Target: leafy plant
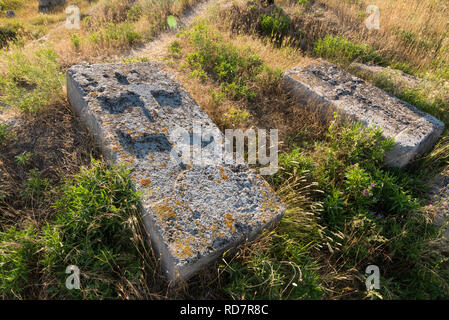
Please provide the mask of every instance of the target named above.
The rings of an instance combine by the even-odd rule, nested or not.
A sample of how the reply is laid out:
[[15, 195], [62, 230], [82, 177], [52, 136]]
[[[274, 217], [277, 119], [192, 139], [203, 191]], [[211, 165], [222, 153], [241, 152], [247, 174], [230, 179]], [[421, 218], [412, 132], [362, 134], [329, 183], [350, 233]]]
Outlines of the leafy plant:
[[24, 152], [20, 154], [16, 156], [15, 155], [15, 160], [18, 165], [24, 166], [28, 164], [31, 159], [32, 155], [32, 153], [28, 152]]
[[383, 58], [373, 48], [367, 45], [354, 43], [343, 37], [335, 37], [328, 35], [324, 39], [320, 39], [314, 43], [314, 51], [316, 55], [342, 63], [349, 63], [355, 60], [359, 60], [363, 62], [383, 63]]
[[288, 16], [283, 14], [282, 9], [277, 9], [273, 11], [272, 15], [261, 15], [260, 26], [262, 31], [265, 35], [273, 37], [277, 36], [281, 36], [286, 34], [289, 28], [290, 24], [290, 20]]
[[136, 246], [142, 243], [130, 240], [135, 238], [135, 234], [140, 232], [140, 214], [138, 210], [139, 202], [137, 194], [132, 190], [131, 182], [128, 177], [128, 171], [121, 168], [106, 169], [99, 161], [93, 161], [90, 169], [83, 169], [81, 173], [76, 176], [74, 182], [68, 182], [64, 188], [62, 196], [56, 203], [57, 213], [55, 220], [43, 229], [44, 255], [42, 262], [46, 267], [47, 273], [53, 284], [54, 294], [66, 295], [64, 270], [67, 265], [76, 265], [81, 267], [81, 291], [71, 292], [73, 297], [90, 299], [103, 298], [115, 298], [124, 290], [134, 285], [138, 285], [142, 278], [143, 264], [143, 259], [140, 252], [144, 252], [145, 248]]
[[10, 139], [12, 135], [11, 132], [11, 125], [5, 124], [0, 124], [0, 144], [1, 144], [5, 142]]

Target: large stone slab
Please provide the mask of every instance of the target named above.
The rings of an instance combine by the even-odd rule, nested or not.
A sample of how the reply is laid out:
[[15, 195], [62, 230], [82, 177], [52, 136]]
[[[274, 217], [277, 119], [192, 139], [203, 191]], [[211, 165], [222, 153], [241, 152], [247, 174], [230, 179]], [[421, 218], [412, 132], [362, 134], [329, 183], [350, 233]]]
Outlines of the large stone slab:
[[444, 124], [434, 117], [368, 83], [361, 79], [354, 76], [323, 60], [318, 60], [308, 66], [295, 68], [284, 74], [285, 85], [299, 101], [306, 106], [319, 109], [318, 111], [324, 114], [331, 114], [336, 111], [349, 119], [369, 125], [382, 127], [384, 136], [394, 138], [396, 143], [395, 147], [386, 157], [386, 164], [395, 167], [405, 167], [414, 157], [427, 151], [436, 143], [444, 128]]
[[[173, 76], [162, 70], [162, 65], [151, 63], [113, 64], [82, 66], [72, 66], [67, 73], [67, 95], [72, 107], [96, 137], [106, 158], [113, 162], [132, 168], [131, 177], [137, 191], [141, 192], [143, 219], [155, 250], [160, 255], [163, 269], [170, 280], [186, 279], [223, 253], [246, 239], [254, 239], [263, 229], [272, 227], [281, 217], [285, 210], [284, 206], [265, 180], [245, 164], [236, 164], [231, 153], [225, 153], [228, 164], [217, 162], [212, 151], [216, 141], [224, 140], [221, 132]], [[201, 146], [203, 162], [198, 164], [183, 157], [176, 158], [178, 147], [187, 144], [195, 153]], [[205, 131], [214, 132], [211, 139], [196, 138], [192, 127], [200, 123]], [[184, 129], [192, 133], [189, 139], [178, 137], [174, 132]]]

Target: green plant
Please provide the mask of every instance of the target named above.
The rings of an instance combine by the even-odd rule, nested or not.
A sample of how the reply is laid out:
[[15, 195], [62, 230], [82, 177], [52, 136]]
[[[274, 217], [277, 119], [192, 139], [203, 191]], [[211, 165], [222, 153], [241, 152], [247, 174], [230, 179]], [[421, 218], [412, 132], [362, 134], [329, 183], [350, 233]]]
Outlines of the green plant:
[[18, 165], [24, 166], [28, 164], [31, 159], [32, 155], [32, 153], [28, 152], [24, 152], [20, 154], [16, 156], [15, 155], [15, 160]]
[[79, 35], [75, 33], [73, 34], [72, 35], [70, 39], [72, 44], [75, 49], [75, 50], [79, 50], [81, 42], [81, 39]]
[[235, 127], [244, 122], [248, 120], [250, 116], [250, 114], [248, 111], [240, 109], [241, 108], [230, 107], [227, 112], [226, 111], [223, 115], [223, 121], [225, 125], [226, 126]]
[[290, 20], [288, 16], [284, 15], [282, 9], [277, 9], [273, 11], [272, 15], [261, 15], [260, 26], [262, 31], [265, 35], [273, 37], [278, 36], [282, 36], [286, 34], [289, 28], [290, 24]]
[[372, 62], [380, 64], [383, 64], [383, 59], [380, 54], [375, 51], [375, 49], [367, 45], [354, 43], [343, 37], [334, 37], [327, 34], [324, 39], [320, 39], [314, 43], [314, 51], [316, 55], [322, 57], [333, 60], [340, 63], [349, 63], [355, 60], [359, 60], [363, 62]]
[[240, 49], [230, 44], [226, 44], [219, 32], [210, 28], [203, 24], [199, 24], [190, 32], [186, 33], [195, 51], [187, 55], [185, 58], [187, 65], [193, 70], [193, 74], [203, 77], [208, 74], [220, 84], [221, 90], [229, 98], [233, 100], [245, 100], [249, 101], [253, 100], [257, 97], [257, 93], [252, 88], [256, 83], [270, 80], [264, 85], [271, 86], [275, 81], [273, 76], [273, 71], [264, 65], [262, 59], [253, 53], [248, 49]]
[[[48, 279], [52, 284], [52, 295], [57, 296], [71, 296], [75, 298], [95, 299], [102, 298], [116, 298], [125, 291], [130, 290], [135, 286], [141, 285], [144, 259], [141, 255], [148, 249], [135, 237], [140, 231], [141, 225], [138, 196], [132, 189], [131, 182], [128, 177], [128, 171], [122, 168], [107, 168], [97, 161], [93, 161], [90, 169], [84, 169], [75, 177], [74, 182], [70, 181], [64, 186], [62, 195], [56, 204], [57, 213], [54, 222], [49, 223], [43, 230], [44, 256], [42, 260]], [[81, 269], [81, 290], [67, 291], [64, 284], [66, 276], [64, 272], [67, 265], [78, 265]]]
[[57, 56], [54, 50], [48, 47], [44, 47], [36, 51], [33, 56], [29, 56], [20, 48], [14, 48], [7, 52], [3, 53], [3, 57], [7, 60], [9, 68], [5, 74], [0, 74], [0, 84], [2, 87], [2, 95], [0, 98], [1, 102], [11, 106], [17, 107], [24, 112], [35, 112], [52, 101], [62, 98], [63, 94], [62, 88], [64, 83], [64, 76], [60, 69], [57, 60]]
[[168, 48], [169, 53], [170, 53], [174, 56], [180, 56], [182, 52], [181, 50], [181, 46], [179, 42], [179, 41], [174, 40], [176, 41], [171, 42]]
[[49, 189], [50, 185], [50, 181], [47, 179], [42, 179], [39, 172], [33, 169], [29, 171], [29, 176], [25, 184], [25, 186], [20, 196], [26, 201], [32, 203], [36, 203], [43, 198], [45, 191]]
[[1, 144], [5, 142], [10, 139], [12, 135], [11, 132], [11, 125], [5, 124], [0, 124], [0, 144]]
[[[279, 161], [281, 169], [270, 181], [276, 188], [289, 181], [290, 187], [301, 194], [304, 184], [295, 185], [292, 181], [297, 181], [304, 177], [308, 181], [316, 181], [321, 192], [314, 195], [321, 200], [322, 209], [317, 212], [326, 237], [330, 241], [326, 244], [343, 264], [339, 266], [341, 271], [357, 266], [380, 261], [389, 279], [380, 292], [375, 293], [377, 297], [429, 297], [430, 291], [437, 297], [447, 297], [449, 292], [446, 288], [449, 280], [449, 273], [439, 264], [445, 261], [443, 256], [435, 251], [429, 256], [426, 247], [440, 237], [437, 227], [426, 222], [426, 212], [421, 210], [419, 201], [414, 194], [421, 186], [419, 178], [410, 176], [399, 170], [385, 168], [383, 164], [384, 155], [394, 146], [394, 141], [382, 138], [382, 131], [378, 128], [366, 128], [359, 124], [343, 124], [337, 118], [331, 124], [325, 140], [315, 145], [311, 150], [296, 148], [289, 154], [281, 155]], [[387, 254], [393, 261], [389, 264], [381, 259]], [[374, 293], [366, 292], [370, 297]], [[415, 283], [412, 290], [410, 283]], [[430, 274], [427, 270], [435, 271]]]
[[310, 4], [308, 0], [297, 0], [297, 5], [302, 6], [306, 8], [309, 8], [310, 6]]
[[9, 26], [0, 26], [0, 48], [1, 48], [7, 45], [9, 42], [14, 41], [18, 38], [18, 35], [17, 30]]
[[129, 9], [127, 17], [128, 20], [134, 22], [138, 21], [141, 17], [143, 13], [142, 7], [138, 4], [135, 4]]
[[11, 227], [4, 232], [0, 232], [0, 295], [3, 299], [8, 298], [20, 299], [25, 291], [32, 286], [31, 276], [36, 265], [36, 254], [38, 250], [36, 233], [34, 228], [31, 226], [23, 230], [18, 230], [14, 227]]

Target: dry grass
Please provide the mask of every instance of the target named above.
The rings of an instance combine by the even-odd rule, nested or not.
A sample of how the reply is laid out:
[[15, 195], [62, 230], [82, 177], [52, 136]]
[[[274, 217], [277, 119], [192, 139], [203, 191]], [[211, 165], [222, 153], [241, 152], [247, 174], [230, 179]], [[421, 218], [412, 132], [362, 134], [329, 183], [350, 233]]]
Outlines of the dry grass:
[[[446, 67], [449, 60], [449, 19], [449, 4], [445, 1], [421, 1], [417, 0], [401, 1], [373, 0], [352, 2], [331, 0], [325, 2], [327, 7], [335, 13], [340, 23], [345, 30], [345, 34], [355, 41], [368, 43], [399, 60], [408, 62], [415, 68], [419, 70], [426, 70], [437, 59], [442, 59], [446, 61]], [[363, 13], [368, 5], [377, 5], [380, 10], [380, 31], [371, 31], [364, 27], [363, 22], [367, 15]]]
[[[52, 41], [64, 67], [82, 62], [97, 63], [117, 59], [128, 55], [132, 49], [151, 41], [156, 35], [168, 29], [166, 20], [169, 15], [180, 17], [192, 6], [202, 0], [145, 0], [107, 1], [103, 0], [97, 3], [91, 11], [91, 15], [82, 21], [80, 30], [61, 30]], [[139, 8], [135, 14], [131, 14], [133, 8]]]

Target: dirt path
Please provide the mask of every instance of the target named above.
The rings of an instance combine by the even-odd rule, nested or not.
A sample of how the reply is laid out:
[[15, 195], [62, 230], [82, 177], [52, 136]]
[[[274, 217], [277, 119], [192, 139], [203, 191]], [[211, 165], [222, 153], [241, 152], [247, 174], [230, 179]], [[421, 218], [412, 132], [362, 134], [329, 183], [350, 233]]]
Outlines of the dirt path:
[[117, 62], [123, 58], [144, 57], [148, 58], [152, 61], [159, 61], [166, 54], [168, 45], [176, 39], [176, 34], [180, 28], [190, 26], [197, 17], [204, 16], [209, 8], [224, 0], [206, 0], [195, 5], [189, 9], [187, 11], [184, 15], [177, 20], [178, 26], [176, 29], [164, 32], [156, 36], [155, 39], [138, 48], [133, 49], [128, 53], [126, 55], [115, 58]]

